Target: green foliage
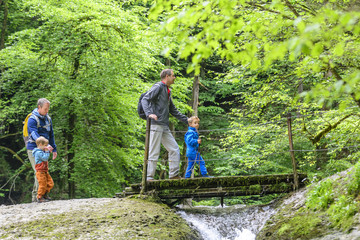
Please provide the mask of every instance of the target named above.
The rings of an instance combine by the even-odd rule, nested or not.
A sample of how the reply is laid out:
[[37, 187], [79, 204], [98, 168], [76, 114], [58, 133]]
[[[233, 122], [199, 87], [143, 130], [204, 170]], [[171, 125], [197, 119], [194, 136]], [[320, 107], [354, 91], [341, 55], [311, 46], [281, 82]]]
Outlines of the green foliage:
[[339, 172], [341, 172], [352, 167], [352, 165], [350, 162], [343, 159], [337, 160], [330, 159], [328, 163], [325, 167], [324, 171], [324, 175], [329, 176], [333, 175]]
[[302, 216], [297, 216], [288, 220], [286, 223], [284, 223], [278, 231], [279, 236], [284, 236], [284, 235], [295, 239], [300, 237], [300, 238], [305, 236], [309, 237], [309, 236], [312, 232], [316, 232], [316, 230], [318, 226], [321, 222], [322, 221], [320, 217], [321, 216], [307, 215], [300, 215]]
[[326, 211], [333, 226], [346, 230], [352, 225], [353, 221], [353, 216], [358, 212], [360, 207], [359, 203], [356, 199], [358, 195], [359, 191], [358, 187], [359, 177], [357, 171], [359, 164], [356, 164], [354, 168], [349, 177], [345, 178], [346, 180], [345, 186], [342, 182], [343, 180], [338, 179], [337, 183], [332, 180], [328, 179], [319, 183], [317, 183], [309, 193], [306, 200], [306, 205], [308, 209], [315, 210]]
[[[137, 118], [136, 109], [138, 97], [159, 79], [159, 72], [163, 69], [165, 60], [169, 61], [178, 78], [172, 90], [176, 106], [183, 113], [192, 112], [189, 106], [193, 77], [192, 72], [201, 76], [199, 115], [201, 122], [200, 130], [215, 130], [201, 133], [203, 140], [201, 149], [204, 159], [215, 159], [206, 163], [210, 175], [236, 175], [288, 173], [292, 171], [286, 115], [292, 112], [292, 128], [295, 156], [299, 170], [322, 178], [355, 164], [360, 154], [356, 147], [360, 141], [358, 131], [359, 121], [358, 110], [360, 95], [358, 90], [360, 77], [359, 68], [359, 12], [352, 1], [328, 1], [326, 5], [319, 1], [232, 1], [228, 0], [212, 1], [157, 1], [152, 4], [141, 1], [71, 1], [17, 0], [10, 3], [10, 13], [5, 48], [0, 51], [1, 76], [0, 81], [0, 133], [18, 133], [23, 119], [33, 108], [38, 98], [45, 97], [51, 101], [50, 114], [53, 120], [59, 157], [49, 165], [61, 192], [65, 192], [69, 180], [75, 182], [78, 196], [110, 196], [130, 182], [139, 181], [142, 167], [145, 122]], [[24, 146], [20, 140], [11, 140], [11, 148], [20, 149]], [[354, 182], [349, 188], [355, 196], [358, 192], [358, 183]], [[177, 140], [182, 149], [183, 135], [177, 134]], [[317, 200], [313, 200], [326, 204], [332, 198]], [[172, 122], [178, 128], [178, 121], [172, 118]], [[0, 144], [8, 143], [0, 140]]]
[[351, 180], [350, 181], [347, 185], [347, 193], [355, 197], [359, 195], [360, 191], [360, 162], [358, 162], [354, 167], [350, 173], [350, 176], [349, 176]]
[[330, 204], [334, 202], [333, 183], [332, 179], [328, 179], [319, 183], [315, 184], [314, 188], [310, 191], [307, 197], [306, 201], [306, 205], [309, 209], [318, 210], [324, 210], [328, 208]]
[[225, 0], [217, 1], [190, 1], [184, 2], [177, 0], [170, 1], [156, 1], [151, 10], [150, 16], [155, 20], [162, 12], [166, 12], [167, 17], [162, 27], [164, 31], [171, 31], [179, 37], [180, 45], [178, 55], [184, 58], [192, 56], [193, 65], [189, 65], [189, 69], [199, 71], [198, 63], [215, 53], [235, 64], [239, 63], [252, 69], [258, 69], [261, 65], [268, 67], [276, 61], [287, 58], [291, 61], [304, 59], [306, 64], [311, 60], [311, 64], [307, 64], [308, 69], [318, 72], [327, 65], [336, 66], [337, 61], [348, 60], [352, 58], [346, 53], [348, 48], [354, 49], [354, 45], [358, 45], [357, 36], [360, 30], [357, 21], [360, 15], [352, 6], [355, 3], [344, 1], [339, 3], [322, 5], [310, 2], [305, 3], [298, 1], [288, 2], [270, 1], [259, 3], [248, 2], [240, 0], [236, 1]]
[[[279, 154], [288, 150], [288, 144], [284, 134], [286, 130], [286, 114], [292, 112], [297, 115], [314, 115], [300, 119], [294, 119], [294, 144], [312, 152], [295, 152], [300, 169], [314, 172], [325, 169], [324, 177], [343, 167], [336, 167], [335, 161], [340, 160], [345, 168], [357, 153], [356, 149], [350, 149], [348, 157], [342, 147], [357, 145], [358, 139], [351, 140], [347, 137], [350, 131], [357, 132], [358, 117], [354, 115], [350, 119], [340, 120], [353, 109], [356, 113], [360, 102], [358, 94], [359, 72], [358, 52], [359, 48], [358, 36], [360, 29], [357, 23], [360, 16], [354, 2], [343, 1], [320, 4], [315, 2], [287, 1], [262, 1], [258, 3], [242, 1], [184, 1], [173, 0], [171, 1], [156, 1], [149, 12], [152, 19], [165, 18], [161, 27], [165, 36], [176, 36], [180, 46], [169, 46], [182, 58], [191, 58], [192, 62], [188, 67], [188, 71], [195, 71], [196, 75], [204, 65], [203, 61], [219, 56], [223, 65], [232, 66], [219, 76], [219, 81], [223, 86], [224, 92], [233, 91], [231, 104], [234, 130], [223, 139], [221, 147], [227, 154], [220, 157], [231, 160], [215, 168], [219, 174], [247, 174], [254, 171], [264, 173], [277, 171], [282, 172], [290, 170], [288, 154]], [[252, 125], [278, 121], [283, 122], [257, 127]], [[340, 149], [325, 152], [327, 148]], [[325, 166], [330, 162], [329, 168]]]
[[[0, 115], [1, 127], [0, 131], [6, 131], [9, 125], [20, 130], [22, 120], [27, 113], [36, 107], [36, 100], [41, 97], [47, 97], [51, 102], [50, 114], [53, 120], [59, 157], [49, 163], [55, 182], [65, 188], [67, 181], [75, 181], [78, 196], [84, 197], [95, 196], [111, 196], [126, 184], [140, 178], [143, 145], [142, 138], [144, 134], [144, 121], [138, 118], [136, 108], [139, 95], [149, 87], [141, 78], [154, 82], [158, 79], [147, 79], [164, 67], [154, 56], [160, 52], [160, 47], [167, 42], [160, 42], [155, 32], [149, 31], [144, 18], [140, 18], [129, 9], [125, 10], [114, 1], [52, 1], [31, 0], [23, 1], [21, 7], [29, 18], [39, 19], [42, 23], [34, 27], [18, 31], [10, 35], [6, 48], [0, 52], [0, 62], [5, 68], [1, 78], [1, 89], [2, 95], [0, 103], [4, 108]], [[66, 177], [71, 173], [71, 178]]]
[[329, 215], [329, 217], [332, 222], [333, 226], [339, 227], [345, 230], [347, 230], [352, 224], [354, 220], [353, 220], [352, 216], [354, 216], [359, 210], [359, 203], [356, 201], [351, 197], [343, 195], [342, 195], [337, 199], [336, 199], [335, 203], [331, 205], [327, 212]]

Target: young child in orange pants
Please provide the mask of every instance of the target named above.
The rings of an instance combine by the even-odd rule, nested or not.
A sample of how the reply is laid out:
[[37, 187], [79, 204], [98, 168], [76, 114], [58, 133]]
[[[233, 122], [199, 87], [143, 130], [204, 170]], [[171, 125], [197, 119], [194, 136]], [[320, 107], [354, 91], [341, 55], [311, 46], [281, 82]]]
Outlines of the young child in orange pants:
[[48, 147], [49, 141], [45, 138], [41, 136], [40, 137], [36, 139], [36, 143], [37, 147], [32, 152], [33, 155], [35, 159], [35, 163], [36, 177], [39, 183], [39, 185], [37, 197], [37, 202], [39, 203], [49, 201], [50, 199], [47, 195], [53, 187], [54, 183], [49, 173], [48, 172], [48, 161], [50, 154], [50, 153], [49, 149], [53, 149]]

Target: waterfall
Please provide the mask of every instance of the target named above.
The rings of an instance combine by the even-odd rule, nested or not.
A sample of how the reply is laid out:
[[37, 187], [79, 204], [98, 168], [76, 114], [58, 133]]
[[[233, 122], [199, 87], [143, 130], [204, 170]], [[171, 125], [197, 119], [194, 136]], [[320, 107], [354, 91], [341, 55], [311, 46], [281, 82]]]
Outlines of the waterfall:
[[236, 205], [234, 206], [214, 207], [200, 206], [189, 208], [180, 207], [178, 214], [188, 222], [191, 227], [199, 232], [203, 239], [210, 240], [255, 240], [256, 235], [260, 230], [268, 219], [276, 212], [270, 205], [262, 206], [254, 206]]

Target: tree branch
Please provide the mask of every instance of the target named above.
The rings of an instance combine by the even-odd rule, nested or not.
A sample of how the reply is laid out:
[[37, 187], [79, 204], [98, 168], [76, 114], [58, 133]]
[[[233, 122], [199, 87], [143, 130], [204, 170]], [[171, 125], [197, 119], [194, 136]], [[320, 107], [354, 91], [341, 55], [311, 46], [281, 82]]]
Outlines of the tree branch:
[[316, 133], [315, 137], [311, 137], [309, 138], [311, 142], [315, 145], [317, 143], [328, 133], [332, 130], [336, 128], [339, 124], [351, 116], [355, 115], [359, 115], [357, 114], [352, 113], [347, 115], [346, 116], [339, 120], [334, 124], [333, 125], [329, 124], [327, 127], [317, 134]]
[[294, 18], [288, 16], [283, 14], [282, 13], [275, 10], [274, 10], [267, 8], [264, 7], [258, 4], [251, 2], [247, 2], [247, 4], [252, 5], [250, 6], [256, 7], [264, 11], [275, 13], [280, 15], [285, 18], [290, 20], [294, 20]]
[[317, 15], [316, 14], [316, 11], [313, 9], [312, 9], [309, 7], [303, 4], [299, 3], [296, 4], [298, 5], [306, 12], [312, 15], [313, 16]]
[[286, 7], [287, 5], [289, 9], [293, 12], [296, 17], [299, 17], [300, 15], [288, 0], [285, 0]]
[[200, 82], [198, 83], [207, 90], [209, 90], [207, 87]]
[[[342, 78], [336, 70], [336, 69], [331, 67], [330, 65], [329, 68], [330, 71], [335, 77], [338, 81], [342, 81], [346, 84], [348, 84], [347, 82], [342, 79]], [[360, 99], [358, 100], [357, 101], [356, 96], [354, 92], [352, 90], [351, 94], [350, 94], [353, 99], [360, 108]]]
[[3, 146], [0, 146], [0, 149], [4, 149], [8, 151], [13, 154], [14, 157], [18, 159], [18, 160], [24, 164], [25, 164], [21, 157], [15, 152], [11, 149]]
[[16, 133], [9, 134], [1, 136], [0, 135], [0, 139], [8, 137], [18, 135], [22, 133], [20, 132], [18, 132]]
[[307, 130], [305, 123], [305, 119], [303, 117], [303, 126], [302, 130], [310, 135], [312, 137], [309, 137], [309, 139], [313, 138], [313, 136], [309, 130], [308, 132], [308, 128]]

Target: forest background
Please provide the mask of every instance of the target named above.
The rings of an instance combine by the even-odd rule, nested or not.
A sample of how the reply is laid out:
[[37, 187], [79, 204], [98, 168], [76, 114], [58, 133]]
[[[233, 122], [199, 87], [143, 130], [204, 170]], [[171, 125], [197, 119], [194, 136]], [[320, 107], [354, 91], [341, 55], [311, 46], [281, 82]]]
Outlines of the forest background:
[[[0, 193], [1, 203], [30, 202], [33, 182], [33, 171], [27, 158], [22, 136], [22, 125], [26, 115], [34, 109], [38, 98], [45, 97], [51, 101], [50, 114], [53, 120], [58, 158], [50, 161], [50, 171], [56, 185], [51, 196], [58, 199], [114, 196], [115, 192], [122, 191], [129, 183], [140, 182], [144, 149], [145, 121], [138, 117], [136, 109], [139, 96], [159, 80], [160, 70], [171, 67], [177, 77], [172, 89], [175, 104], [182, 113], [189, 115], [197, 113], [200, 119], [201, 150], [210, 174], [216, 176], [292, 173], [287, 123], [291, 118], [295, 158], [298, 164], [298, 171], [305, 172], [314, 181], [350, 167], [357, 162], [359, 155], [359, 116], [360, 96], [359, 87], [360, 75], [359, 20], [360, 14], [359, 1], [311, 0], [257, 0], [166, 1], [66, 0], [0, 0], [1, 37], [0, 44]], [[183, 135], [188, 127], [171, 118], [171, 126], [182, 151], [184, 151]], [[165, 179], [167, 164], [164, 160], [158, 167], [157, 176]], [[182, 169], [187, 165], [182, 153]], [[166, 159], [166, 152], [163, 148], [161, 158]], [[199, 94], [197, 105], [197, 87]]]

